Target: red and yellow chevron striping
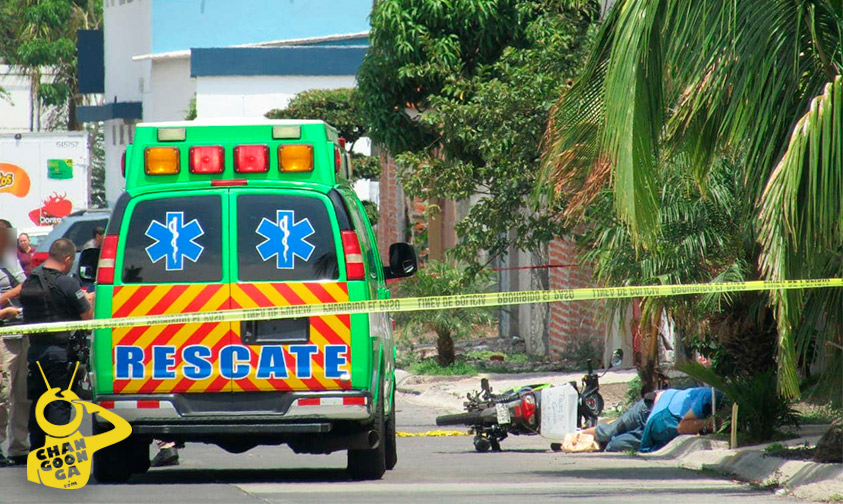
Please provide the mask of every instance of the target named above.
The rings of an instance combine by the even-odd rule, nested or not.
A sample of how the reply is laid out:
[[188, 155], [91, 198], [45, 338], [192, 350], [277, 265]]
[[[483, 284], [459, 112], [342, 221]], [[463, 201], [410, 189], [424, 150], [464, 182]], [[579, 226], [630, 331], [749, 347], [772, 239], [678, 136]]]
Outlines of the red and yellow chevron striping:
[[[299, 357], [295, 357], [289, 353], [285, 354], [287, 373], [287, 378], [259, 378], [254, 371], [247, 378], [233, 380], [233, 391], [298, 390], [337, 390], [350, 388], [350, 379], [342, 380], [328, 376], [337, 374], [335, 368], [331, 374], [325, 371], [326, 346], [344, 347], [344, 365], [339, 366], [339, 370], [350, 375], [350, 315], [310, 317], [310, 344], [316, 347], [311, 359], [309, 375], [301, 376], [297, 368]], [[266, 283], [264, 284], [232, 284], [232, 309], [334, 302], [346, 302], [349, 298], [346, 283]], [[250, 346], [252, 370], [259, 369], [259, 356], [255, 347]], [[233, 344], [242, 344], [240, 338], [240, 326], [233, 323]]]

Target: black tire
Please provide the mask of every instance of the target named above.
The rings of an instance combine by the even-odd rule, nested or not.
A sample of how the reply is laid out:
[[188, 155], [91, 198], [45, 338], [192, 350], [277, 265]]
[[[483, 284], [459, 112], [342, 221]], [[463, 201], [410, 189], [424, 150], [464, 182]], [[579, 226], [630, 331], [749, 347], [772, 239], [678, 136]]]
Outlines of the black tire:
[[364, 450], [348, 450], [347, 461], [347, 471], [354, 479], [363, 480], [374, 480], [381, 479], [386, 470], [386, 452], [384, 406], [383, 380], [381, 380], [378, 389], [378, 397], [375, 415], [371, 428], [377, 432], [380, 440], [376, 448]]
[[477, 411], [440, 416], [436, 418], [436, 425], [439, 426], [465, 425], [467, 426], [478, 425], [482, 423], [482, 412]]
[[550, 447], [553, 452], [561, 452], [562, 450], [562, 445], [559, 443], [551, 443]]
[[501, 448], [500, 443], [498, 440], [491, 440], [490, 442], [492, 451], [495, 452], [502, 452]]
[[588, 410], [592, 412], [594, 417], [599, 417], [602, 413], [604, 406], [604, 401], [602, 397], [599, 393], [596, 393], [591, 395], [585, 399], [584, 404]]
[[397, 438], [396, 423], [395, 400], [394, 391], [392, 397], [390, 414], [385, 425], [385, 454], [386, 470], [392, 470], [396, 466], [398, 458], [397, 451]]
[[488, 452], [491, 448], [491, 444], [488, 439], [479, 436], [474, 438], [474, 447], [477, 452]]
[[[93, 453], [92, 458], [94, 476], [98, 483], [104, 484], [113, 483], [125, 483], [133, 473], [139, 473], [146, 472], [149, 467], [149, 445], [150, 441], [148, 438], [131, 435], [129, 437], [118, 443], [101, 449]], [[103, 426], [92, 419], [92, 433], [96, 435], [111, 430], [110, 426]]]

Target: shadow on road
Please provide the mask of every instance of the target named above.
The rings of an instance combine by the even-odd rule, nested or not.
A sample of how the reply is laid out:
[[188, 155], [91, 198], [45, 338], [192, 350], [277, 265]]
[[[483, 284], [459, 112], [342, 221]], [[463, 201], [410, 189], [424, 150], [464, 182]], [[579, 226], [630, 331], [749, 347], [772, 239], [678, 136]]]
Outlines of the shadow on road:
[[145, 474], [133, 476], [127, 484], [197, 484], [220, 483], [227, 484], [250, 483], [299, 483], [304, 482], [311, 483], [352, 481], [348, 474], [342, 469], [322, 469], [318, 468], [310, 469], [216, 469], [199, 468], [195, 469], [178, 469], [156, 470]]
[[499, 456], [503, 456], [508, 453], [527, 454], [545, 454], [552, 453], [549, 449], [539, 448], [519, 448], [511, 449], [505, 448], [500, 452], [486, 451], [488, 452], [478, 452], [474, 449], [470, 447], [470, 443], [468, 448], [464, 450], [445, 450], [433, 451], [433, 453], [445, 455], [457, 455], [474, 454], [478, 456], [485, 456], [490, 457]]
[[570, 465], [566, 465], [558, 470], [542, 471], [530, 471], [519, 473], [533, 477], [552, 478], [577, 478], [599, 480], [699, 480], [724, 479], [722, 478], [712, 478], [710, 475], [689, 470], [678, 471], [676, 467], [643, 467], [639, 466], [629, 467], [618, 467], [614, 466], [602, 467], [596, 467], [592, 466], [580, 469]]

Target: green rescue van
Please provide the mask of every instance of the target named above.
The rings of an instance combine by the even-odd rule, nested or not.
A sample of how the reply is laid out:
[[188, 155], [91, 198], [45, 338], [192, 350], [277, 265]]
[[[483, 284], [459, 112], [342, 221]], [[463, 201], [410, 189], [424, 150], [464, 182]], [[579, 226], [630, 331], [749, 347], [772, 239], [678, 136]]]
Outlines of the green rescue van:
[[[396, 464], [394, 384], [394, 346], [391, 321], [385, 314], [356, 314], [220, 323], [201, 320], [200, 315], [223, 310], [383, 299], [390, 297], [385, 280], [413, 275], [417, 267], [414, 249], [405, 243], [391, 244], [386, 266], [381, 259], [373, 230], [361, 203], [349, 185], [350, 158], [334, 128], [321, 121], [289, 120], [200, 121], [138, 124], [123, 161], [126, 190], [115, 206], [96, 268], [96, 318], [129, 317], [170, 314], [198, 314], [185, 324], [95, 330], [91, 343], [91, 380], [96, 403], [117, 413], [132, 425], [132, 435], [125, 441], [94, 453], [94, 476], [101, 482], [120, 482], [149, 468], [149, 446], [153, 440], [212, 443], [237, 454], [257, 446], [287, 444], [297, 453], [325, 453], [348, 450], [348, 472], [360, 479], [378, 479]], [[94, 431], [109, 428], [95, 420]]]

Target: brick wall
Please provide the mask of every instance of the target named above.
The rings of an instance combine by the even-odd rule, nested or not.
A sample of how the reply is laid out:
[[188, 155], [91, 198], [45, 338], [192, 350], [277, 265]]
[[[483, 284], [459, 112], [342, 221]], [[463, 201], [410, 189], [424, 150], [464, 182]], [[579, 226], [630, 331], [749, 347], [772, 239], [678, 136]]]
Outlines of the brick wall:
[[376, 232], [380, 253], [384, 262], [388, 262], [388, 252], [390, 244], [406, 240], [406, 227], [405, 216], [406, 212], [404, 195], [398, 179], [397, 169], [393, 158], [385, 153], [380, 153], [381, 175], [379, 181], [379, 219], [376, 228]]
[[[574, 302], [554, 303], [550, 305], [548, 346], [551, 357], [564, 358], [567, 351], [576, 340], [587, 338], [602, 342], [602, 333], [598, 323], [598, 311], [601, 304], [595, 301], [576, 301]], [[549, 289], [580, 288], [591, 286], [591, 269], [586, 267], [575, 266], [575, 267], [549, 268]], [[578, 264], [578, 251], [573, 239], [561, 237], [552, 241], [548, 247], [549, 264]]]

